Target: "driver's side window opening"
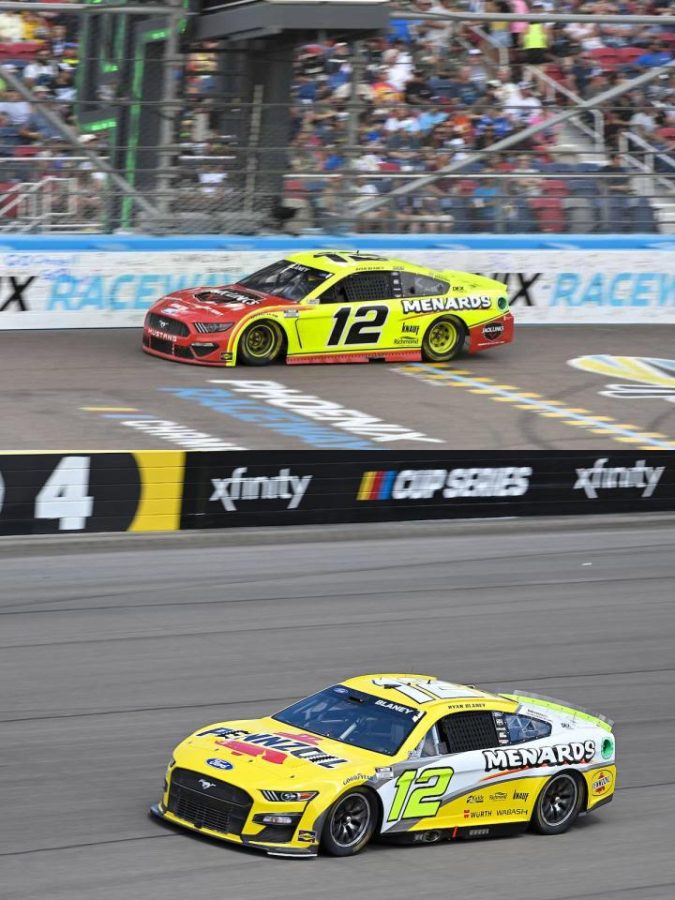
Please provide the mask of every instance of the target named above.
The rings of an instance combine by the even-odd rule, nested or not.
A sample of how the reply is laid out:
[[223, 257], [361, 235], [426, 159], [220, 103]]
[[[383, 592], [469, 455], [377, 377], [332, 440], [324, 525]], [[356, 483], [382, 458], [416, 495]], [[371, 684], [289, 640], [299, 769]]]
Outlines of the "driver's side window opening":
[[449, 754], [466, 752], [494, 747], [499, 744], [493, 713], [485, 710], [480, 712], [455, 713], [445, 717], [439, 724], [439, 730], [441, 737], [447, 744]]

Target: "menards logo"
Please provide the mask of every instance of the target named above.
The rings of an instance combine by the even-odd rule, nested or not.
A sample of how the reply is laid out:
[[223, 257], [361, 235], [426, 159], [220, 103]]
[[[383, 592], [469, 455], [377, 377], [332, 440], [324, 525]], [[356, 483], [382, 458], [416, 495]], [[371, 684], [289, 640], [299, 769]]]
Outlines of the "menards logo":
[[507, 748], [483, 751], [485, 763], [485, 771], [498, 770], [502, 771], [510, 769], [533, 768], [566, 764], [577, 764], [589, 762], [595, 756], [596, 746], [593, 740], [545, 747], [537, 747]]
[[489, 309], [492, 304], [490, 297], [484, 296], [470, 296], [461, 298], [447, 297], [402, 300], [402, 313], [419, 313], [441, 311], [463, 311], [483, 309]]

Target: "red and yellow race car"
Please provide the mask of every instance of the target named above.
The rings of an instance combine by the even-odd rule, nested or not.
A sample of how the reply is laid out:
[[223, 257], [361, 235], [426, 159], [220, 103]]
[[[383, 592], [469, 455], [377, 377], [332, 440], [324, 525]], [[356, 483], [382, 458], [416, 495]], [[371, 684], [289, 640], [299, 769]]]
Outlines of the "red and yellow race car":
[[449, 270], [440, 272], [394, 259], [342, 251], [296, 253], [230, 285], [177, 291], [156, 302], [145, 317], [143, 348], [148, 354], [197, 365], [235, 366], [238, 362], [256, 367], [282, 360], [290, 364], [314, 363], [367, 362], [373, 360], [446, 362], [456, 357], [466, 347], [471, 353], [500, 346], [513, 340], [513, 317], [509, 309], [506, 285], [487, 277]]
[[543, 835], [558, 835], [570, 828], [578, 817], [611, 801], [616, 783], [615, 740], [610, 720], [558, 701], [525, 692], [494, 693], [424, 675], [376, 674], [351, 678], [308, 697], [279, 712], [260, 719], [219, 722], [200, 728], [176, 747], [166, 773], [161, 800], [151, 810], [154, 815], [176, 825], [278, 856], [315, 856], [320, 848], [333, 856], [355, 855], [377, 836], [402, 843], [434, 843], [444, 840], [471, 839], [522, 831], [529, 826]]

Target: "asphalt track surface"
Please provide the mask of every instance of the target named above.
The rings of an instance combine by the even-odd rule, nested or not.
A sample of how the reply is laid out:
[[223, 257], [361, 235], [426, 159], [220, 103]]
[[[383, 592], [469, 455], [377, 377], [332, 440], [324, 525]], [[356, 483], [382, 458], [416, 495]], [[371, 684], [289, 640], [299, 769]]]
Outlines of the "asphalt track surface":
[[[0, 894], [4, 900], [183, 900], [187, 897], [258, 898], [457, 898], [517, 900], [671, 900], [675, 893], [675, 782], [672, 759], [675, 736], [675, 563], [675, 519], [667, 516], [568, 521], [426, 524], [172, 536], [9, 539], [0, 542], [1, 739]], [[321, 686], [361, 671], [424, 671], [493, 688], [527, 688], [602, 711], [617, 721], [620, 785], [614, 802], [558, 838], [532, 835], [425, 847], [373, 846], [354, 859], [278, 860], [174, 830], [146, 817], [149, 805], [157, 800], [171, 747], [200, 724], [272, 711]]]
[[[675, 405], [662, 398], [614, 398], [599, 395], [611, 378], [571, 368], [566, 361], [578, 356], [600, 354], [673, 358], [672, 328], [655, 326], [530, 326], [518, 328], [515, 344], [458, 360], [445, 369], [399, 365], [275, 366], [262, 369], [194, 367], [149, 357], [141, 352], [138, 329], [4, 333], [0, 358], [0, 451], [169, 449], [181, 446], [169, 432], [161, 437], [130, 425], [129, 421], [169, 420], [178, 429], [190, 429], [246, 449], [310, 449], [337, 445], [323, 439], [302, 437], [303, 430], [320, 424], [327, 438], [356, 439], [330, 421], [317, 422], [292, 413], [299, 428], [293, 437], [265, 417], [281, 412], [266, 401], [233, 392], [237, 385], [215, 386], [210, 380], [272, 379], [284, 386], [369, 415], [433, 439], [434, 444], [418, 438], [381, 442], [364, 438], [361, 449], [593, 449], [626, 448], [675, 449]], [[229, 397], [218, 411], [177, 393], [189, 389], [229, 390]], [[253, 401], [243, 413], [235, 414], [233, 399]]]

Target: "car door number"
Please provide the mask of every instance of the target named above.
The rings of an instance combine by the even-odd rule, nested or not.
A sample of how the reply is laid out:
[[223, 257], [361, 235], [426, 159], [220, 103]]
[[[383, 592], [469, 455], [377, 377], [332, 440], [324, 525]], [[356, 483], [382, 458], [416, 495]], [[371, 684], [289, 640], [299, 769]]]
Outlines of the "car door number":
[[388, 822], [404, 819], [434, 817], [437, 813], [442, 799], [454, 774], [454, 770], [450, 767], [428, 768], [421, 772], [413, 769], [405, 771], [400, 775], [395, 783], [395, 794], [388, 817]]
[[[355, 310], [348, 306], [339, 307], [333, 316], [334, 326], [327, 342], [327, 346], [345, 345], [374, 344], [378, 342], [387, 319], [389, 311], [386, 306], [375, 305], [377, 306], [364, 306]], [[343, 340], [344, 333], [351, 318], [352, 323]]]

